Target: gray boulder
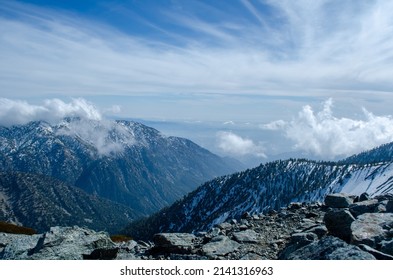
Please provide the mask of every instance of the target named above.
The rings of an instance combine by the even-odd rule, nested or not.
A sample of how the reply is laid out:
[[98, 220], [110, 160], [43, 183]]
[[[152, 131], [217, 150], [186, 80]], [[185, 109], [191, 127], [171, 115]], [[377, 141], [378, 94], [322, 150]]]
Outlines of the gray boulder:
[[341, 193], [336, 193], [334, 194], [330, 194], [326, 195], [324, 202], [327, 207], [336, 208], [347, 208], [354, 202], [354, 198], [352, 195]]
[[156, 246], [165, 247], [177, 247], [181, 246], [185, 247], [192, 246], [194, 241], [197, 237], [193, 234], [185, 233], [160, 233], [154, 235], [153, 240]]
[[359, 202], [366, 201], [370, 199], [370, 195], [367, 193], [363, 193], [359, 196], [358, 201]]
[[226, 236], [215, 236], [209, 243], [205, 244], [202, 246], [202, 250], [204, 254], [210, 257], [219, 256], [224, 256], [230, 253], [235, 251], [240, 247], [239, 243], [233, 240], [232, 240]]
[[351, 213], [354, 217], [356, 217], [365, 213], [371, 213], [376, 212], [378, 211], [379, 201], [376, 199], [370, 199], [372, 200], [367, 200], [355, 203], [349, 206], [349, 209]]
[[375, 257], [371, 254], [367, 252], [363, 251], [356, 246], [347, 244], [347, 243], [340, 239], [332, 236], [328, 236], [321, 239], [303, 247], [295, 251], [288, 255], [285, 259], [292, 260], [375, 260]]
[[196, 236], [194, 234], [184, 233], [160, 233], [154, 235], [153, 239], [155, 246], [152, 251], [154, 253], [190, 253], [194, 246], [194, 241], [196, 240]]
[[302, 232], [300, 233], [296, 233], [292, 234], [290, 242], [279, 255], [279, 259], [286, 259], [294, 252], [300, 248], [305, 246], [317, 240], [318, 240], [318, 236], [314, 233], [310, 232]]
[[117, 260], [134, 259], [141, 259], [141, 254], [145, 253], [146, 249], [142, 249], [138, 242], [137, 242], [133, 240], [128, 240], [130, 241], [122, 242], [117, 244], [119, 250], [118, 250], [116, 258]]
[[92, 230], [76, 227], [53, 227], [47, 232], [42, 235], [34, 249], [29, 251], [29, 259], [54, 260], [70, 260], [93, 259], [110, 259], [115, 258], [117, 253], [115, 244], [112, 242], [107, 233], [103, 232], [96, 232]]
[[237, 242], [244, 243], [256, 243], [259, 241], [259, 237], [257, 233], [254, 230], [248, 229], [247, 230], [233, 233], [233, 237]]
[[351, 238], [351, 225], [355, 220], [352, 214], [348, 210], [344, 209], [334, 209], [327, 212], [324, 217], [324, 222], [330, 234], [337, 237], [342, 239], [345, 241], [349, 242]]
[[359, 216], [356, 221], [353, 222], [351, 226], [351, 244], [364, 244], [376, 248], [378, 243], [387, 238], [387, 231], [384, 226], [393, 222], [393, 213], [366, 213]]
[[34, 235], [12, 234], [0, 233], [0, 259], [17, 260], [28, 259], [30, 252], [36, 247], [38, 240], [43, 236], [39, 234]]

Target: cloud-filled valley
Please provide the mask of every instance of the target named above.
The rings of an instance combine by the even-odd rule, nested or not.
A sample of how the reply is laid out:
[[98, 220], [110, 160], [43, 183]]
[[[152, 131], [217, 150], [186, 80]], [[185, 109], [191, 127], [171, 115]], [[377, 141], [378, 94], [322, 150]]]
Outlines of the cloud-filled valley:
[[[281, 141], [287, 141], [281, 143], [279, 147], [281, 153], [291, 152], [306, 153], [314, 157], [325, 159], [334, 159], [351, 155], [393, 141], [393, 117], [389, 115], [379, 115], [362, 108], [363, 115], [353, 117], [343, 116], [339, 117], [335, 116], [334, 109], [341, 106], [335, 103], [333, 99], [328, 99], [323, 104], [323, 108], [319, 111], [315, 111], [311, 105], [304, 105], [297, 115], [293, 115], [291, 119], [282, 119], [256, 126], [249, 125], [248, 132], [233, 122], [227, 122], [220, 126], [211, 127], [209, 123], [198, 123], [196, 134], [205, 130], [204, 137], [213, 139], [207, 148], [223, 155], [241, 159], [254, 157], [254, 161], [267, 161], [274, 153], [270, 148]], [[57, 132], [66, 135], [76, 135], [95, 146], [99, 152], [104, 155], [121, 152], [121, 146], [118, 141], [134, 143], [122, 126], [116, 124], [105, 113], [119, 112], [119, 105], [112, 108], [101, 108], [83, 98], [74, 98], [66, 102], [59, 99], [48, 99], [39, 104], [33, 104], [23, 100], [16, 100], [0, 98], [0, 125], [7, 127], [25, 124], [31, 121], [45, 121], [53, 125], [60, 123], [67, 116], [75, 119]], [[180, 137], [187, 130], [192, 128], [180, 124], [171, 132]], [[112, 131], [119, 135], [123, 135], [125, 139], [111, 139], [110, 135]], [[274, 133], [274, 138], [268, 137], [266, 133]]]

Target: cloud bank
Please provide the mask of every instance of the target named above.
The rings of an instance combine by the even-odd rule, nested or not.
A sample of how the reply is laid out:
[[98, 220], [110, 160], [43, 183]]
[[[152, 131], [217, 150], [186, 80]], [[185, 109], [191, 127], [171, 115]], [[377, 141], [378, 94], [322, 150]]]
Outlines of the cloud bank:
[[[73, 99], [68, 103], [58, 99], [48, 99], [39, 105], [34, 105], [22, 100], [12, 100], [4, 98], [0, 98], [0, 126], [10, 127], [14, 125], [23, 125], [33, 121], [44, 121], [56, 126], [61, 123], [61, 127], [55, 132], [59, 135], [75, 136], [95, 147], [100, 155], [105, 156], [122, 152], [125, 146], [134, 144], [134, 138], [126, 129], [114, 122], [106, 119], [98, 108], [93, 104], [82, 98]], [[110, 112], [117, 112], [121, 109], [116, 106], [103, 111]], [[68, 117], [73, 118], [69, 121], [65, 122], [63, 120]], [[111, 136], [116, 134], [116, 138]]]
[[339, 118], [334, 116], [332, 110], [333, 101], [330, 99], [324, 103], [324, 108], [318, 112], [314, 112], [311, 106], [306, 105], [292, 121], [286, 121], [280, 120], [263, 125], [263, 129], [282, 131], [286, 137], [295, 143], [295, 149], [301, 150], [328, 159], [333, 159], [337, 157], [349, 156], [380, 145], [393, 141], [393, 117], [389, 115], [385, 116], [377, 116], [363, 108], [364, 119]]
[[[123, 152], [126, 145], [131, 145], [135, 144], [135, 140], [131, 134], [115, 122], [106, 120], [101, 120], [77, 119], [68, 123], [57, 131], [57, 135], [66, 135], [80, 138], [85, 142], [95, 147], [99, 155], [104, 156], [115, 155]], [[115, 137], [111, 136], [115, 135]]]
[[232, 132], [221, 131], [217, 133], [218, 141], [218, 146], [225, 154], [233, 156], [250, 156], [262, 158], [266, 158], [264, 151], [264, 149], [262, 145], [255, 144], [251, 139], [244, 138]]
[[5, 98], [0, 98], [0, 126], [6, 126], [26, 124], [32, 121], [45, 121], [51, 123], [55, 123], [66, 117], [79, 117], [84, 119], [97, 120], [101, 120], [102, 116], [99, 110], [91, 103], [82, 98], [72, 99], [72, 102], [66, 103], [59, 99], [48, 99], [43, 101], [43, 104], [39, 105], [30, 104], [23, 100], [13, 100]]

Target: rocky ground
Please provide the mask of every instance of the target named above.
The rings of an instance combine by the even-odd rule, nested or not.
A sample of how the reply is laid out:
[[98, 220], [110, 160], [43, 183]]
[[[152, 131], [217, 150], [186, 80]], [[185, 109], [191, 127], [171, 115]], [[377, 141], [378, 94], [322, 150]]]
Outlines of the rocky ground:
[[358, 197], [344, 194], [330, 194], [325, 199], [324, 204], [317, 203], [311, 204], [292, 203], [286, 208], [278, 212], [273, 211], [267, 214], [251, 215], [245, 212], [241, 219], [227, 221], [214, 227], [207, 232], [191, 233], [159, 233], [149, 242], [131, 240], [126, 242], [114, 243], [107, 234], [77, 227], [54, 227], [44, 234], [27, 235], [0, 233], [0, 259], [147, 259], [196, 259], [234, 259], [238, 260], [261, 259], [376, 259], [393, 260], [393, 195], [386, 195], [370, 198], [366, 193]]

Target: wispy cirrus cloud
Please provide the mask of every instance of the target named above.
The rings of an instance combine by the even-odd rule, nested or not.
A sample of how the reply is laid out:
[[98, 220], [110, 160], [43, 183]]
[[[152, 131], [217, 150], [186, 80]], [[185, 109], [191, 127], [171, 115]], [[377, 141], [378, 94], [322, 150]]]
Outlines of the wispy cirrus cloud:
[[[229, 94], [243, 92], [261, 94], [314, 95], [323, 90], [327, 95], [338, 96], [337, 90], [358, 92], [369, 91], [392, 91], [393, 59], [393, 19], [390, 15], [393, 5], [392, 1], [268, 1], [252, 2], [244, 0], [224, 7], [216, 7], [211, 3], [197, 4], [191, 1], [190, 10], [185, 4], [181, 12], [168, 6], [167, 11], [156, 12], [171, 25], [163, 26], [150, 20], [146, 26], [160, 26], [155, 32], [162, 33], [165, 39], [120, 31], [114, 26], [78, 15], [16, 2], [6, 3], [0, 8], [0, 59], [0, 85], [5, 97], [38, 94], [86, 95], [179, 92], [217, 92]], [[166, 34], [173, 34], [174, 41]]]

